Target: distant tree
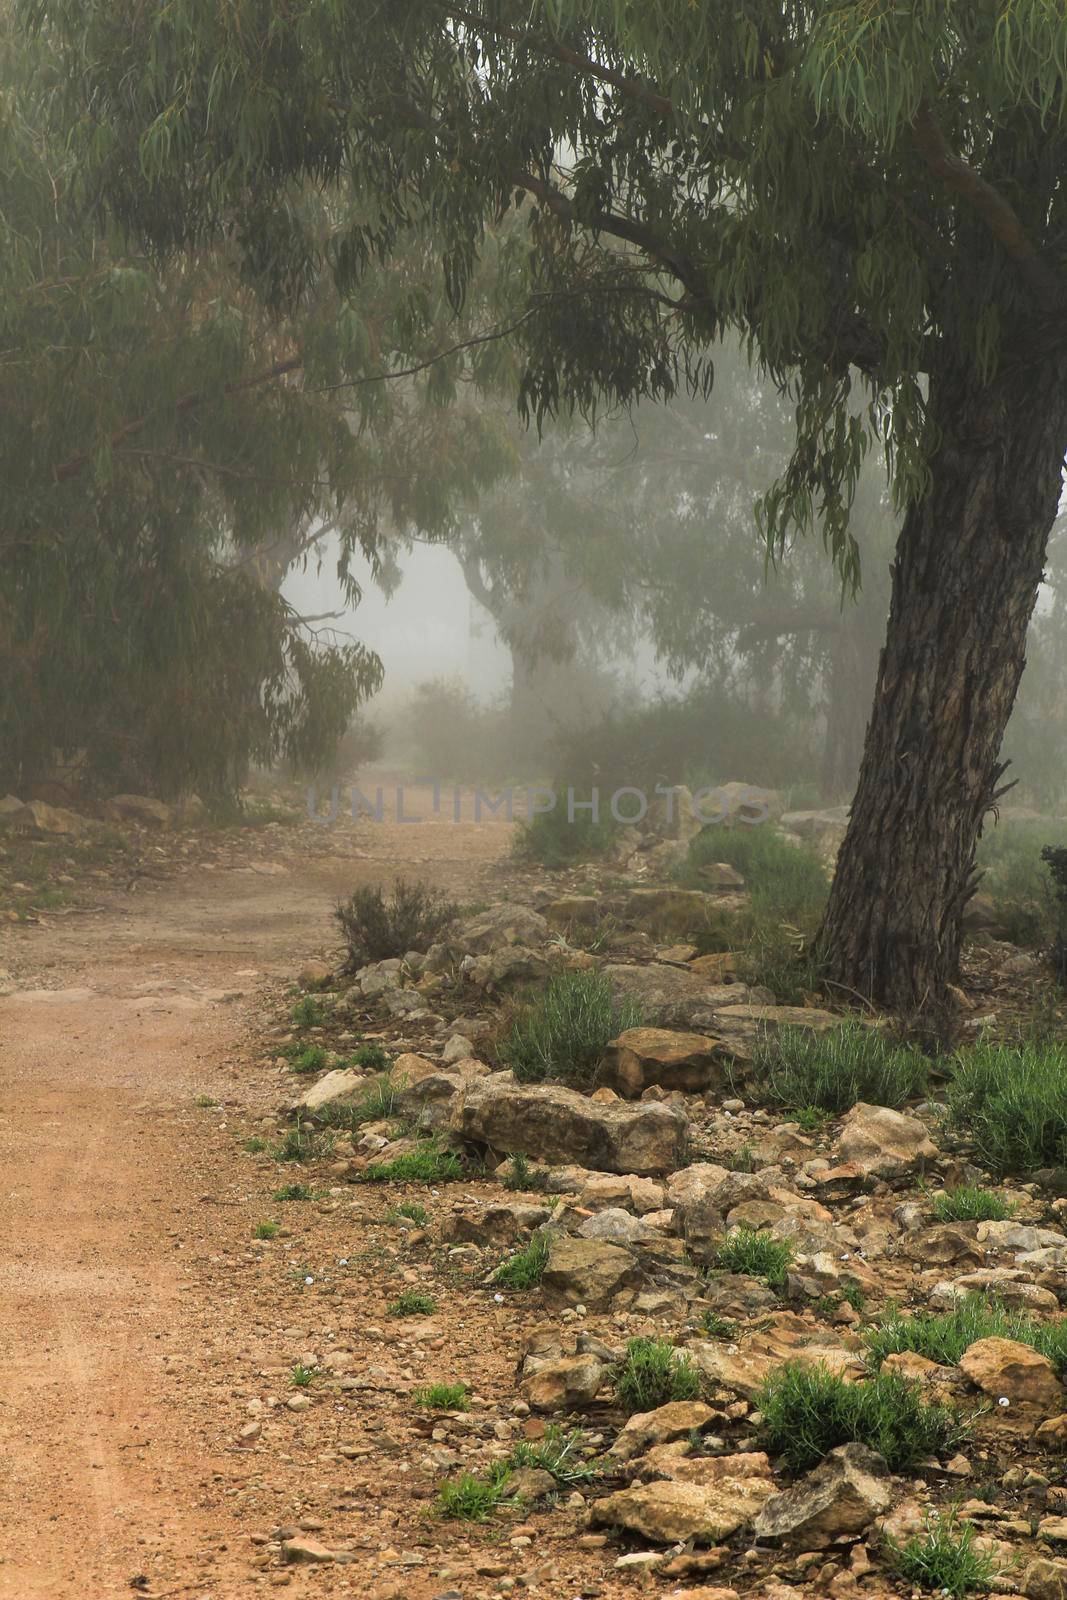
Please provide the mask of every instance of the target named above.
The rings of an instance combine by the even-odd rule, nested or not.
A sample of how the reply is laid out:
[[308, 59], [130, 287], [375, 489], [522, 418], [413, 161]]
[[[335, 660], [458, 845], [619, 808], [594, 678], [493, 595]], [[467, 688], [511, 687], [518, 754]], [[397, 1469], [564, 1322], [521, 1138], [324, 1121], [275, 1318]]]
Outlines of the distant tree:
[[526, 356], [519, 401], [540, 418], [562, 405], [672, 394], [681, 376], [706, 385], [708, 348], [733, 329], [796, 402], [796, 440], [786, 469], [763, 503], [770, 543], [819, 523], [845, 575], [856, 569], [848, 516], [864, 455], [883, 440], [903, 521], [894, 562], [889, 626], [859, 780], [820, 939], [828, 975], [844, 987], [901, 1007], [940, 1007], [955, 976], [981, 821], [1002, 788], [1001, 742], [1018, 685], [1067, 450], [1065, 10], [1050, 0], [918, 0], [908, 7], [881, 0], [755, 0], [733, 7], [664, 0], [626, 7], [600, 0], [502, 1], [485, 12], [445, 0], [400, 0], [389, 6], [182, 0], [37, 0], [33, 7], [71, 50], [66, 79], [85, 117], [86, 193], [104, 193], [119, 220], [164, 249], [222, 235], [236, 239], [251, 271], [278, 296], [317, 276], [299, 201], [307, 182], [336, 187], [346, 211], [325, 260], [347, 292], [419, 222], [436, 228], [447, 286], [458, 306], [498, 215], [520, 205], [532, 296], [517, 335]]

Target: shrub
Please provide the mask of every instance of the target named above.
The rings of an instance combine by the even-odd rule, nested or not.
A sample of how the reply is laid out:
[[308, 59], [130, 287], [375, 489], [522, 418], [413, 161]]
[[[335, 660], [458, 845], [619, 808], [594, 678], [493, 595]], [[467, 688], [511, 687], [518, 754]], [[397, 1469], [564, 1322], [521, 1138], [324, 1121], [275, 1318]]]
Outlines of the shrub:
[[543, 1231], [535, 1234], [526, 1246], [503, 1261], [492, 1273], [491, 1280], [496, 1286], [521, 1291], [536, 1287], [541, 1281], [547, 1263], [551, 1245], [551, 1236]]
[[569, 1486], [594, 1482], [603, 1475], [604, 1468], [600, 1460], [583, 1457], [580, 1452], [585, 1438], [584, 1430], [578, 1428], [568, 1431], [556, 1424], [551, 1424], [546, 1429], [543, 1438], [537, 1441], [518, 1441], [507, 1463], [514, 1470], [530, 1468], [548, 1472], [559, 1483]]
[[826, 900], [829, 883], [826, 867], [806, 848], [789, 843], [770, 823], [728, 825], [720, 823], [705, 827], [690, 843], [687, 859], [680, 870], [680, 877], [694, 887], [705, 887], [701, 869], [721, 862], [732, 866], [744, 877], [752, 915], [758, 920], [769, 919], [791, 922], [803, 931], [814, 931]]
[[325, 1048], [316, 1044], [305, 1046], [291, 1056], [290, 1061], [291, 1068], [296, 1074], [305, 1075], [321, 1072], [326, 1068], [328, 1060], [328, 1054]]
[[780, 1291], [785, 1287], [787, 1269], [793, 1258], [793, 1246], [787, 1241], [777, 1240], [768, 1232], [741, 1225], [728, 1233], [716, 1252], [716, 1265], [726, 1271], [762, 1279], [771, 1288]]
[[1067, 847], [1044, 846], [1040, 855], [1051, 881], [1052, 933], [1049, 956], [1055, 977], [1062, 986], [1067, 980]]
[[1067, 1051], [1060, 1044], [1027, 1042], [1017, 1047], [982, 1042], [955, 1055], [946, 1095], [949, 1124], [968, 1136], [982, 1164], [999, 1177], [1009, 1173], [1027, 1174], [1040, 1167], [1067, 1164]]
[[501, 1178], [502, 1186], [510, 1191], [517, 1192], [543, 1191], [547, 1183], [547, 1174], [544, 1169], [532, 1167], [524, 1154], [517, 1153], [512, 1156], [508, 1170]]
[[397, 1317], [410, 1317], [422, 1315], [432, 1315], [436, 1309], [436, 1303], [430, 1295], [416, 1290], [406, 1290], [401, 1293], [398, 1298], [388, 1309], [390, 1315]]
[[1010, 1219], [1017, 1207], [995, 1191], [972, 1185], [965, 1185], [943, 1191], [933, 1197], [933, 1208], [936, 1218], [942, 1222], [965, 1221], [1001, 1221]]
[[387, 1052], [380, 1044], [370, 1043], [358, 1047], [351, 1059], [354, 1066], [377, 1072], [386, 1072], [390, 1064]]
[[1056, 829], [1045, 822], [1000, 822], [982, 836], [978, 852], [978, 863], [984, 870], [980, 888], [990, 896], [1005, 934], [1013, 943], [1033, 947], [1048, 946], [1054, 942], [1060, 929], [1061, 916], [1056, 891], [1053, 865], [1044, 856], [1044, 848], [1056, 848], [1067, 844], [1067, 831], [1061, 831], [1058, 837], [1049, 838]]
[[565, 972], [552, 979], [541, 994], [528, 1000], [502, 1038], [498, 1050], [501, 1061], [511, 1068], [518, 1082], [563, 1081], [581, 1089], [593, 1086], [600, 1059], [607, 1044], [621, 1032], [640, 1023], [642, 1010], [636, 1002], [615, 999], [609, 980], [598, 972]]
[[463, 1382], [448, 1384], [439, 1382], [413, 1391], [412, 1398], [417, 1405], [426, 1409], [441, 1411], [469, 1411], [468, 1388]]
[[569, 820], [565, 784], [560, 784], [556, 806], [551, 811], [539, 813], [530, 820], [519, 825], [514, 838], [513, 853], [518, 860], [537, 863], [550, 870], [562, 869], [575, 863], [602, 857], [610, 852], [615, 836], [615, 827], [611, 821], [604, 819], [595, 822], [589, 812], [576, 812], [573, 821]]
[[436, 941], [455, 915], [455, 906], [438, 891], [421, 882], [410, 884], [397, 877], [391, 898], [385, 900], [381, 887], [365, 887], [356, 890], [348, 901], [338, 906], [335, 913], [348, 949], [346, 970], [354, 970], [368, 962], [403, 956], [411, 950], [423, 950]]
[[742, 947], [737, 952], [737, 975], [746, 984], [768, 988], [779, 1005], [803, 1005], [822, 982], [822, 962], [810, 938], [798, 928], [765, 918], [758, 920], [747, 917], [741, 919], [740, 940]]
[[816, 1108], [830, 1114], [842, 1114], [859, 1101], [896, 1108], [924, 1090], [927, 1077], [926, 1059], [918, 1049], [895, 1044], [874, 1030], [852, 1021], [819, 1035], [807, 1027], [784, 1028], [757, 1049], [756, 1079], [763, 1083], [765, 1101], [795, 1110]]
[[817, 1464], [835, 1447], [853, 1441], [865, 1444], [883, 1456], [892, 1472], [902, 1471], [961, 1442], [966, 1432], [959, 1414], [948, 1407], [927, 1403], [917, 1386], [893, 1374], [880, 1373], [865, 1383], [848, 1383], [823, 1366], [788, 1362], [769, 1378], [756, 1402], [763, 1417], [763, 1432], [768, 1448], [783, 1456], [794, 1471], [802, 1472]]
[[1000, 1570], [993, 1552], [975, 1549], [976, 1527], [970, 1522], [960, 1523], [957, 1510], [928, 1517], [921, 1533], [915, 1535], [903, 1546], [893, 1541], [888, 1542], [902, 1577], [923, 1589], [959, 1600], [971, 1593], [987, 1591]]
[[464, 1470], [456, 1479], [446, 1482], [440, 1486], [435, 1508], [438, 1515], [445, 1518], [470, 1521], [485, 1521], [501, 1504], [513, 1504], [517, 1502], [507, 1499], [510, 1470], [506, 1463], [497, 1463], [483, 1478]]
[[617, 1399], [621, 1407], [629, 1414], [653, 1410], [667, 1403], [698, 1398], [702, 1391], [702, 1379], [689, 1356], [666, 1341], [648, 1337], [638, 1337], [628, 1341], [624, 1360], [616, 1369], [614, 1376]]
[[894, 1308], [876, 1325], [866, 1330], [864, 1335], [870, 1363], [877, 1368], [888, 1355], [904, 1352], [915, 1352], [942, 1365], [955, 1366], [971, 1343], [982, 1339], [998, 1337], [1029, 1345], [1048, 1357], [1062, 1372], [1067, 1372], [1067, 1321], [1040, 1322], [1023, 1312], [1014, 1312], [980, 1294], [971, 1294], [946, 1313], [920, 1313], [907, 1317]]
[[304, 1029], [322, 1025], [325, 1020], [325, 1009], [322, 1002], [310, 994], [302, 997], [293, 1007], [291, 1013], [291, 1020], [295, 1026]]
[[275, 1202], [285, 1202], [308, 1201], [317, 1198], [317, 1192], [308, 1185], [300, 1183], [292, 1183], [275, 1190], [272, 1197]]
[[388, 1162], [369, 1165], [358, 1177], [361, 1182], [410, 1182], [434, 1184], [461, 1180], [465, 1175], [465, 1168], [461, 1157], [452, 1151], [442, 1149], [432, 1141], [427, 1141], [423, 1147]]

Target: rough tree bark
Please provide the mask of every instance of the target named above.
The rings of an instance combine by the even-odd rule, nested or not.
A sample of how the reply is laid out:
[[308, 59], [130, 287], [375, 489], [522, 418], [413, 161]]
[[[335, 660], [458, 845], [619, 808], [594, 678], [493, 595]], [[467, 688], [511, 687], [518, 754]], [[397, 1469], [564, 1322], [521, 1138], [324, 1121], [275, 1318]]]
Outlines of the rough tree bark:
[[975, 886], [975, 852], [984, 817], [994, 802], [1004, 770], [998, 752], [1025, 662], [1026, 633], [1043, 573], [1047, 542], [1057, 510], [1067, 438], [1067, 379], [1061, 362], [1052, 361], [1004, 373], [987, 387], [951, 368], [931, 374], [929, 406], [940, 440], [932, 460], [929, 491], [907, 513], [895, 553], [890, 617], [857, 788], [819, 940], [829, 979], [899, 1012], [940, 1014], [958, 972], [963, 910]]

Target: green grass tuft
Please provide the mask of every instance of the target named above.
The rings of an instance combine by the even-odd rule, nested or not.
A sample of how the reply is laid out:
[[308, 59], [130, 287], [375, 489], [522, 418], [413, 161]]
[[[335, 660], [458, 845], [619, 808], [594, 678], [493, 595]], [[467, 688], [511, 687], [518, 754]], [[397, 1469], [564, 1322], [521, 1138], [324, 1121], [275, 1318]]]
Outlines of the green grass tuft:
[[368, 1043], [357, 1048], [351, 1059], [354, 1066], [377, 1072], [387, 1072], [390, 1063], [387, 1051], [378, 1043]]
[[281, 1140], [269, 1150], [276, 1162], [302, 1162], [326, 1156], [333, 1150], [333, 1140], [331, 1134], [321, 1135], [294, 1128], [287, 1131]]
[[313, 1365], [307, 1365], [301, 1362], [297, 1362], [292, 1365], [290, 1375], [290, 1385], [297, 1388], [306, 1388], [311, 1386], [318, 1374], [318, 1368]]
[[1042, 1167], [1067, 1164], [1067, 1050], [1061, 1044], [1025, 1042], [1016, 1047], [983, 1042], [956, 1054], [947, 1093], [948, 1121], [955, 1130], [969, 1137], [982, 1164], [998, 1177], [1011, 1173], [1027, 1174]]
[[1067, 1319], [1041, 1322], [1023, 1312], [1012, 1311], [980, 1294], [972, 1294], [946, 1313], [920, 1313], [907, 1317], [894, 1308], [864, 1333], [869, 1361], [874, 1368], [880, 1366], [887, 1356], [903, 1352], [914, 1352], [941, 1365], [955, 1366], [969, 1346], [978, 1340], [999, 1337], [1028, 1345], [1049, 1358], [1061, 1372], [1067, 1372]]
[[404, 1202], [391, 1209], [388, 1215], [389, 1219], [403, 1218], [414, 1222], [420, 1227], [425, 1226], [428, 1221], [428, 1213], [425, 1207], [415, 1202]]
[[994, 1579], [1000, 1575], [1000, 1567], [993, 1552], [974, 1548], [978, 1530], [969, 1522], [960, 1523], [957, 1510], [927, 1517], [923, 1530], [902, 1546], [891, 1540], [889, 1544], [902, 1578], [922, 1589], [959, 1600], [972, 1593], [988, 1591]]
[[586, 1435], [580, 1427], [569, 1431], [556, 1424], [547, 1427], [543, 1438], [537, 1441], [521, 1441], [516, 1444], [507, 1463], [514, 1470], [530, 1468], [548, 1472], [561, 1484], [568, 1486], [593, 1483], [603, 1476], [604, 1466], [598, 1459], [582, 1456], [581, 1451]]
[[285, 1185], [274, 1191], [272, 1197], [275, 1202], [287, 1202], [310, 1201], [318, 1198], [318, 1192], [308, 1185], [298, 1182]]
[[767, 1232], [741, 1225], [728, 1233], [716, 1253], [716, 1265], [725, 1271], [758, 1278], [777, 1291], [784, 1290], [787, 1270], [793, 1259], [794, 1251], [790, 1242], [775, 1239]]
[[787, 921], [801, 928], [814, 928], [821, 914], [829, 886], [827, 869], [812, 852], [789, 842], [770, 824], [728, 826], [716, 824], [704, 828], [690, 843], [687, 859], [680, 872], [682, 880], [698, 888], [707, 886], [701, 876], [701, 868], [719, 863], [731, 865], [743, 876], [755, 920]]
[[542, 1169], [532, 1167], [525, 1155], [517, 1153], [512, 1156], [508, 1170], [501, 1177], [502, 1186], [509, 1191], [518, 1192], [544, 1191], [547, 1183], [547, 1173]]
[[450, 1384], [438, 1382], [413, 1391], [412, 1398], [416, 1405], [428, 1410], [468, 1412], [470, 1408], [467, 1385], [461, 1382]]
[[323, 1046], [316, 1044], [309, 1044], [290, 1056], [291, 1071], [299, 1075], [308, 1075], [325, 1071], [328, 1061], [328, 1052]]
[[637, 1002], [615, 999], [609, 980], [599, 972], [565, 972], [552, 979], [543, 991], [526, 1002], [503, 1037], [499, 1047], [500, 1058], [519, 1082], [561, 1081], [585, 1090], [594, 1086], [600, 1059], [607, 1044], [624, 1030], [640, 1023], [642, 1011]]
[[462, 1180], [467, 1174], [462, 1158], [453, 1151], [442, 1149], [432, 1141], [427, 1141], [423, 1147], [388, 1162], [371, 1164], [359, 1176], [359, 1181], [371, 1183], [388, 1182], [405, 1182], [435, 1184]]
[[291, 1013], [291, 1019], [294, 1026], [304, 1029], [323, 1025], [326, 1013], [322, 1001], [311, 995], [304, 995], [293, 1007]]
[[551, 811], [540, 813], [527, 822], [521, 823], [516, 831], [512, 854], [521, 862], [536, 862], [550, 870], [562, 869], [577, 862], [602, 857], [611, 850], [616, 831], [614, 824], [606, 819], [594, 822], [590, 813], [576, 811], [573, 821], [568, 820], [567, 806], [557, 804]]
[[880, 1373], [865, 1383], [848, 1383], [821, 1365], [787, 1363], [772, 1374], [755, 1402], [763, 1417], [763, 1435], [768, 1449], [783, 1456], [794, 1471], [803, 1472], [817, 1464], [835, 1447], [853, 1441], [862, 1442], [882, 1455], [892, 1472], [900, 1472], [958, 1445], [966, 1435], [965, 1423], [953, 1409], [924, 1401], [918, 1386], [892, 1374]]
[[666, 1341], [648, 1337], [638, 1337], [628, 1341], [625, 1357], [614, 1373], [617, 1400], [621, 1407], [629, 1414], [652, 1410], [670, 1402], [700, 1398], [703, 1386], [701, 1377], [688, 1355]]
[[483, 1478], [466, 1471], [461, 1473], [456, 1479], [445, 1482], [440, 1487], [435, 1507], [437, 1514], [444, 1518], [468, 1521], [486, 1521], [500, 1505], [517, 1503], [507, 1498], [510, 1469], [505, 1462], [493, 1466]]
[[253, 1238], [260, 1240], [271, 1240], [277, 1237], [281, 1226], [275, 1221], [261, 1221], [253, 1228]]
[[994, 1191], [979, 1186], [965, 1185], [939, 1192], [933, 1198], [933, 1208], [936, 1218], [943, 1222], [966, 1221], [1007, 1221], [1015, 1212], [1016, 1206]]
[[763, 1084], [765, 1102], [803, 1113], [811, 1121], [815, 1111], [836, 1115], [846, 1112], [859, 1101], [895, 1109], [926, 1089], [927, 1061], [918, 1049], [894, 1044], [879, 1033], [852, 1021], [821, 1035], [806, 1027], [784, 1028], [758, 1048], [756, 1063], [757, 1080]]
[[545, 1232], [537, 1232], [526, 1246], [503, 1261], [490, 1276], [495, 1287], [523, 1291], [534, 1288], [540, 1284], [548, 1259], [551, 1246], [551, 1236]]
[[401, 1293], [398, 1298], [388, 1309], [390, 1315], [397, 1317], [409, 1317], [423, 1315], [432, 1315], [436, 1310], [436, 1303], [428, 1293], [412, 1290], [406, 1290]]

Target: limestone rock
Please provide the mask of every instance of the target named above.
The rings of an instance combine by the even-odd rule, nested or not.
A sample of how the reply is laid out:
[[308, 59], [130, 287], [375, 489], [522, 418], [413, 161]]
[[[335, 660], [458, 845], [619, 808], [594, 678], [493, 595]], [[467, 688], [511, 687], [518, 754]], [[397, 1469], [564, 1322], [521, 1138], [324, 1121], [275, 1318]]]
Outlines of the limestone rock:
[[719, 1040], [705, 1035], [656, 1028], [637, 1027], [626, 1030], [608, 1045], [600, 1069], [599, 1080], [627, 1098], [637, 1098], [652, 1085], [688, 1092], [700, 1092], [721, 1087], [726, 1078], [727, 1061], [732, 1055]]
[[311, 1535], [303, 1534], [282, 1541], [281, 1548], [282, 1558], [289, 1563], [322, 1563], [333, 1562], [336, 1558], [335, 1553]]
[[515, 1200], [494, 1203], [483, 1207], [457, 1209], [444, 1223], [441, 1230], [442, 1241], [448, 1243], [471, 1243], [504, 1247], [528, 1236], [547, 1223], [551, 1215], [549, 1207]]
[[364, 1092], [367, 1084], [367, 1077], [361, 1072], [350, 1069], [334, 1069], [326, 1074], [307, 1089], [290, 1109], [296, 1114], [303, 1112], [312, 1113], [325, 1106], [351, 1098]]
[[492, 991], [516, 984], [529, 984], [543, 980], [549, 973], [548, 963], [538, 952], [526, 946], [505, 944], [476, 957], [465, 958], [465, 975], [476, 988]]
[[886, 1513], [892, 1501], [885, 1459], [860, 1443], [849, 1443], [832, 1450], [824, 1461], [796, 1484], [767, 1500], [754, 1521], [755, 1537], [774, 1540], [801, 1550], [823, 1549], [841, 1538], [859, 1536], [877, 1516]]
[[581, 1409], [593, 1403], [605, 1377], [605, 1367], [593, 1354], [577, 1354], [552, 1361], [527, 1363], [532, 1370], [525, 1371], [519, 1385], [520, 1396], [534, 1409], [548, 1411]]
[[615, 1459], [626, 1460], [641, 1455], [651, 1447], [683, 1438], [708, 1426], [719, 1414], [711, 1407], [699, 1401], [675, 1401], [650, 1411], [632, 1415], [618, 1434], [610, 1453]]
[[706, 1484], [662, 1480], [621, 1490], [594, 1503], [589, 1514], [591, 1526], [619, 1527], [657, 1543], [670, 1544], [691, 1540], [712, 1545], [726, 1538], [754, 1516], [775, 1487], [769, 1478], [743, 1476]]
[[640, 1216], [663, 1210], [665, 1203], [665, 1191], [662, 1185], [650, 1179], [632, 1175], [598, 1174], [587, 1177], [578, 1196], [578, 1206], [586, 1210], [595, 1211], [617, 1207], [630, 1210]]
[[5, 828], [23, 829], [33, 826], [33, 815], [31, 807], [13, 795], [9, 794], [0, 798], [0, 829]]
[[138, 822], [146, 826], [162, 829], [172, 827], [174, 820], [174, 808], [159, 800], [148, 796], [133, 794], [120, 794], [110, 798], [104, 807], [105, 813], [111, 820], [125, 820]]
[[628, 1249], [605, 1241], [559, 1236], [552, 1240], [542, 1282], [546, 1305], [553, 1307], [584, 1305], [591, 1309], [606, 1308], [619, 1297], [627, 1294], [631, 1297], [641, 1277], [634, 1257]]
[[39, 800], [32, 800], [26, 807], [32, 827], [37, 834], [43, 836], [76, 837], [85, 833], [90, 825], [87, 819], [68, 809], [51, 805]]
[[867, 1175], [892, 1176], [902, 1174], [937, 1158], [937, 1148], [930, 1139], [925, 1125], [918, 1119], [887, 1108], [858, 1102], [846, 1116], [834, 1145], [834, 1154], [840, 1161], [851, 1164]]
[[959, 1367], [968, 1379], [985, 1393], [997, 1399], [1005, 1398], [1016, 1404], [1057, 1414], [1062, 1410], [1067, 1395], [1051, 1361], [1028, 1345], [1005, 1338], [991, 1337], [973, 1342], [960, 1358]]
[[1059, 1308], [1059, 1302], [1055, 1293], [1034, 1283], [1030, 1273], [1020, 1268], [987, 1268], [968, 1273], [954, 1280], [944, 1280], [934, 1286], [929, 1295], [929, 1302], [932, 1308], [939, 1311], [950, 1310], [970, 1294], [977, 1293], [1000, 1300], [1004, 1305], [1012, 1309], [1056, 1312]]
[[449, 943], [460, 951], [475, 954], [484, 954], [506, 946], [520, 945], [533, 946], [543, 943], [548, 937], [549, 929], [545, 918], [537, 912], [523, 905], [505, 903], [491, 907], [455, 926], [449, 937]]
[[[699, 975], [675, 966], [659, 962], [648, 965], [609, 964], [603, 970], [617, 999], [635, 999], [642, 1007], [645, 1020], [651, 1025], [715, 1031], [714, 1020], [720, 1008], [749, 999], [751, 991], [743, 984], [712, 984]], [[738, 1059], [746, 1058], [743, 1051]]]
[[1024, 1571], [1019, 1582], [1019, 1592], [1029, 1600], [1067, 1600], [1067, 1562], [1039, 1557], [1030, 1563]]
[[550, 902], [545, 908], [544, 914], [550, 926], [565, 931], [572, 928], [595, 926], [600, 914], [600, 902], [597, 896], [574, 894], [560, 897]]
[[591, 1169], [624, 1174], [649, 1175], [673, 1171], [684, 1163], [689, 1123], [681, 1111], [651, 1101], [631, 1106], [598, 1102], [562, 1086], [518, 1084], [510, 1073], [494, 1073], [470, 1084], [452, 1124], [459, 1136], [503, 1154], [521, 1152], [533, 1159], [557, 1163], [576, 1161]]
[[586, 1219], [577, 1228], [578, 1236], [589, 1239], [605, 1240], [626, 1245], [655, 1241], [658, 1236], [657, 1230], [647, 1222], [620, 1208], [607, 1207]]
[[640, 926], [653, 929], [662, 934], [682, 936], [706, 922], [712, 900], [701, 891], [676, 887], [642, 887], [631, 889], [626, 899], [625, 910], [626, 917]]

